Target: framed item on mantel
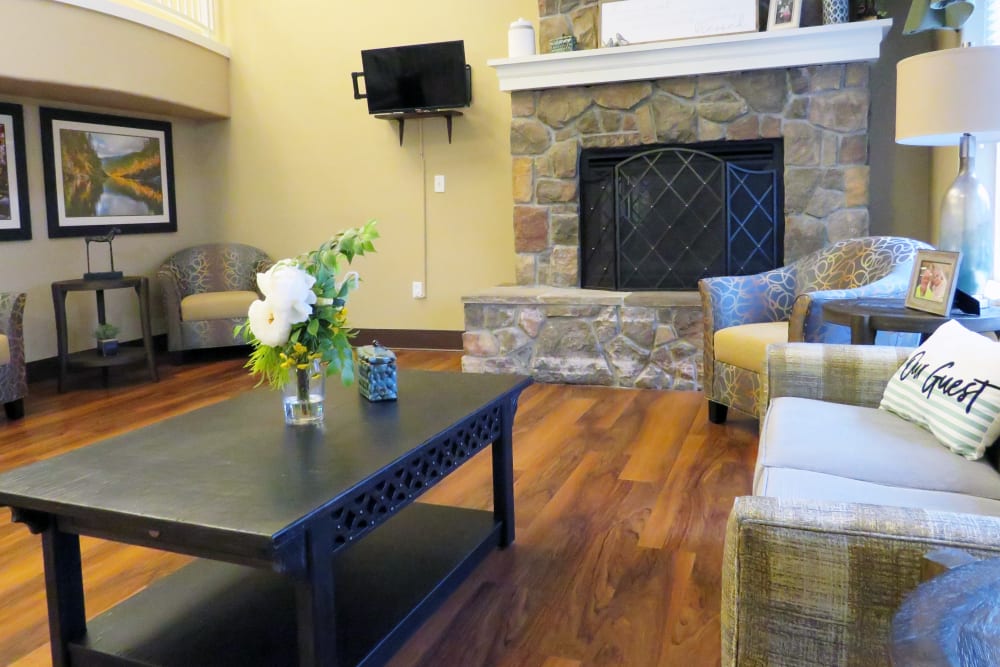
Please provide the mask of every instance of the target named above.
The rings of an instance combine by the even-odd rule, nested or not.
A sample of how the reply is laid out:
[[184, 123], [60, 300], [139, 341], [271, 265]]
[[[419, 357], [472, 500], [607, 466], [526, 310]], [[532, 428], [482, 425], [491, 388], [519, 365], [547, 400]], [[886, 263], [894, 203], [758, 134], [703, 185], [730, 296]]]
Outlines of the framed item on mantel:
[[23, 114], [21, 105], [0, 103], [0, 241], [31, 239], [31, 230], [24, 142]]
[[758, 31], [757, 0], [604, 0], [601, 4], [601, 44], [610, 41], [631, 44], [746, 32]]
[[176, 232], [177, 226], [174, 184], [171, 124], [166, 122], [55, 109], [43, 107], [39, 109], [49, 237], [74, 237], [105, 234], [115, 227], [123, 234], [135, 233]]
[[771, 30], [791, 28], [798, 28], [800, 24], [801, 18], [802, 4], [803, 0], [771, 0], [769, 9], [767, 29]]

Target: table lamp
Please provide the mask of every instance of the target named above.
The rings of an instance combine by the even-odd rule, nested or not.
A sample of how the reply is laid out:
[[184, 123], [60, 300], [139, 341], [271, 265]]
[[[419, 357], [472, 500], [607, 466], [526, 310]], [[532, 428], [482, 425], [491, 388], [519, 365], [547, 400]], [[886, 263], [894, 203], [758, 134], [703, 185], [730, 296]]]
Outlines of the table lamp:
[[994, 220], [987, 190], [974, 175], [975, 141], [1000, 141], [1000, 46], [967, 46], [923, 53], [900, 61], [897, 66], [896, 141], [901, 144], [924, 146], [960, 145], [959, 175], [947, 191], [942, 205], [938, 247], [943, 250], [961, 251], [962, 256], [957, 288], [981, 302], [987, 282], [993, 275]]

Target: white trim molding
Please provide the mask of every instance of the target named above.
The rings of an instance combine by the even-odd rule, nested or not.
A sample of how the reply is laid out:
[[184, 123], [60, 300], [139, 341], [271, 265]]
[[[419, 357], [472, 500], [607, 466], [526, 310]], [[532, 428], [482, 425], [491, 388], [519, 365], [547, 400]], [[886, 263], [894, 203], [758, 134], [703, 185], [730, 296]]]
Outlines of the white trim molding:
[[881, 42], [892, 25], [891, 18], [777, 31], [759, 32], [631, 45], [627, 46], [489, 60], [487, 64], [497, 71], [501, 92], [653, 79], [692, 75], [878, 60]]

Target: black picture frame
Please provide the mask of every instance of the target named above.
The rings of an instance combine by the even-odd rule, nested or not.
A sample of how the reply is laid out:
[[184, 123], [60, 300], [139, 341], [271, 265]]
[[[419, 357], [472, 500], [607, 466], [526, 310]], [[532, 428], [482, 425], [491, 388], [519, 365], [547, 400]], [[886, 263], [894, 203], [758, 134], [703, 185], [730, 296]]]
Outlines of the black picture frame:
[[32, 237], [24, 136], [23, 109], [20, 104], [0, 103], [0, 162], [0, 241], [30, 240]]
[[[41, 107], [39, 112], [49, 238], [76, 237], [107, 234], [112, 228], [118, 228], [120, 234], [177, 232], [177, 218], [174, 180], [171, 124], [168, 122]], [[75, 171], [74, 178], [66, 179], [67, 166]], [[109, 168], [116, 169], [116, 173], [108, 173]], [[101, 173], [91, 177], [98, 168]], [[67, 186], [74, 188], [67, 194]]]

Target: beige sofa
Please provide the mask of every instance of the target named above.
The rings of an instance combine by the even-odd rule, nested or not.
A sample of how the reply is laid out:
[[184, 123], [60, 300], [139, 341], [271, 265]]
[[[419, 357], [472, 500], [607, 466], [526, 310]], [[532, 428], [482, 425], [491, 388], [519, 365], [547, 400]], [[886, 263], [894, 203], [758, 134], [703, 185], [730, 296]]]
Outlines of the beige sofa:
[[903, 348], [795, 343], [768, 347], [765, 380], [767, 390], [752, 497], [737, 498], [728, 523], [723, 571], [722, 636], [723, 665], [865, 665], [889, 665], [888, 642], [892, 617], [905, 595], [919, 583], [922, 555], [938, 547], [950, 546], [988, 557], [1000, 557], [1000, 474], [988, 460], [969, 461], [945, 449], [926, 431], [877, 408], [885, 383], [911, 351]]

